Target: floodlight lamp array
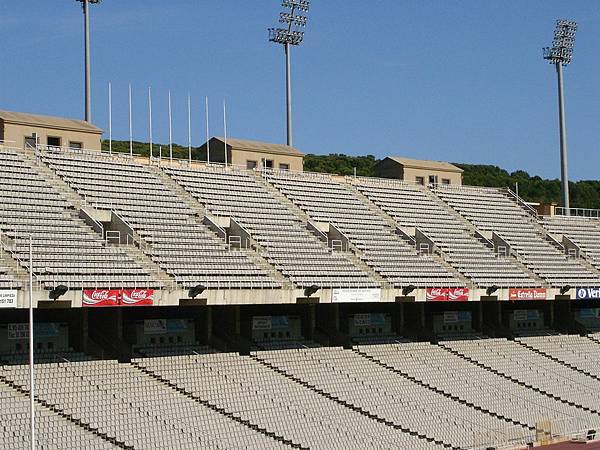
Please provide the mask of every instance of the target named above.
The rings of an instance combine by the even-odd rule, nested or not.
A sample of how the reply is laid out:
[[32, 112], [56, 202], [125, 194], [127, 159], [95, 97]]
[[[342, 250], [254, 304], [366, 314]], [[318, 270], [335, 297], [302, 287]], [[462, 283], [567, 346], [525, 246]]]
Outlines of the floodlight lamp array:
[[308, 0], [285, 0], [282, 2], [282, 6], [286, 8], [293, 9], [291, 10], [297, 9], [301, 11], [307, 12], [309, 9], [310, 5], [310, 1]]
[[285, 23], [294, 25], [299, 26], [306, 26], [307, 21], [307, 17], [284, 12], [280, 12], [280, 18], [279, 22], [281, 23]]
[[280, 28], [269, 28], [269, 41], [280, 44], [299, 45], [303, 41], [304, 33], [299, 31], [291, 31], [286, 29]]
[[566, 20], [556, 20], [556, 25], [552, 47], [545, 47], [543, 50], [543, 54], [544, 58], [553, 64], [560, 63], [565, 66], [569, 64], [572, 60], [575, 40], [575, 36], [577, 29], [577, 22]]
[[[93, 4], [97, 4], [101, 2], [103, 0], [88, 0], [88, 3]], [[78, 2], [84, 3], [84, 0], [74, 0]]]

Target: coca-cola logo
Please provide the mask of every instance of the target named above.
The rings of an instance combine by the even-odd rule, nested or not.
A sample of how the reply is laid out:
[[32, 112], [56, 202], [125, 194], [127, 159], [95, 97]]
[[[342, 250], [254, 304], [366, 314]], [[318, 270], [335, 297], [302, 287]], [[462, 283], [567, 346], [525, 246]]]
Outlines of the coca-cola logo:
[[110, 296], [108, 290], [102, 290], [100, 291], [93, 291], [92, 294], [91, 298], [95, 300], [103, 300], [114, 299], [115, 297], [114, 295]]
[[432, 288], [429, 293], [433, 296], [437, 296], [444, 295], [444, 293], [442, 289], [440, 288]]
[[151, 295], [148, 295], [148, 290], [133, 290], [131, 293], [131, 298], [134, 299], [145, 299], [149, 297]]

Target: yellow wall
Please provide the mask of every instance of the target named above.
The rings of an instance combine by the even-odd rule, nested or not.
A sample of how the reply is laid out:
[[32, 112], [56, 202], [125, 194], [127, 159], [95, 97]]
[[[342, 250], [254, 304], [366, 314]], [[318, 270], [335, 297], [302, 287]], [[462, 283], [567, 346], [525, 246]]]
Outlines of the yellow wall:
[[404, 180], [410, 182], [416, 182], [416, 177], [420, 176], [424, 178], [424, 184], [427, 185], [429, 181], [429, 176], [437, 176], [437, 183], [442, 184], [442, 179], [449, 179], [452, 185], [462, 185], [462, 174], [460, 173], [443, 171], [439, 170], [424, 169], [412, 168], [404, 168]]
[[257, 152], [245, 151], [234, 149], [231, 152], [231, 164], [244, 167], [245, 168], [248, 160], [257, 161], [257, 167], [262, 169], [262, 159], [273, 160], [273, 169], [279, 169], [281, 163], [289, 164], [289, 170], [294, 171], [303, 171], [303, 160], [302, 156], [283, 155]]
[[63, 130], [50, 128], [45, 128], [41, 126], [23, 125], [4, 123], [4, 140], [7, 146], [11, 146], [19, 148], [23, 148], [25, 144], [25, 136], [31, 136], [34, 132], [38, 134], [38, 144], [43, 145], [47, 145], [47, 136], [57, 137], [61, 137], [61, 147], [68, 147], [71, 142], [81, 142], [86, 150], [101, 150], [101, 134], [78, 131]]

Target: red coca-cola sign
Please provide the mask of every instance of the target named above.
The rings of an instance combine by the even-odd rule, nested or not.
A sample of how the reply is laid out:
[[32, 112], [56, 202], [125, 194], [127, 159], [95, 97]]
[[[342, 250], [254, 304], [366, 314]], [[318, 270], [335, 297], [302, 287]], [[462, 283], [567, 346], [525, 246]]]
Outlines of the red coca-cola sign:
[[121, 303], [122, 306], [149, 306], [153, 305], [154, 301], [154, 289], [126, 289], [122, 291]]
[[469, 289], [465, 287], [463, 288], [426, 288], [426, 297], [427, 301], [468, 301], [469, 297]]
[[83, 290], [83, 298], [82, 302], [83, 306], [92, 307], [118, 306], [120, 301], [121, 294], [121, 290], [109, 289], [97, 289], [93, 290]]

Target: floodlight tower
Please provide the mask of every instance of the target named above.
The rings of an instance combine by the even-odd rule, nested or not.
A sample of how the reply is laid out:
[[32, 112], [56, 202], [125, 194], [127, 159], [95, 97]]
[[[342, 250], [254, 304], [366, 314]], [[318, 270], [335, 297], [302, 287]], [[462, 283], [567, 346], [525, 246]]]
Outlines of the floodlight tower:
[[281, 12], [279, 22], [287, 24], [287, 28], [269, 28], [269, 39], [270, 41], [284, 46], [286, 61], [286, 100], [287, 122], [287, 145], [292, 147], [292, 118], [291, 95], [291, 63], [290, 46], [297, 46], [303, 42], [304, 33], [298, 29], [305, 26], [307, 21], [307, 16], [297, 15], [297, 11], [306, 12], [309, 10], [310, 0], [283, 0], [282, 6], [290, 11]]
[[567, 150], [564, 99], [563, 70], [563, 66], [567, 66], [572, 60], [575, 35], [577, 28], [576, 22], [562, 19], [556, 20], [556, 25], [552, 47], [545, 47], [543, 50], [543, 57], [556, 67], [558, 83], [559, 121], [560, 143], [561, 169], [561, 182], [563, 201], [566, 215], [570, 215], [570, 207], [568, 177]]
[[101, 0], [76, 0], [77, 2], [81, 2], [82, 4], [84, 19], [84, 42], [85, 54], [84, 58], [85, 62], [85, 121], [91, 123], [91, 90], [90, 57], [90, 47], [89, 24], [89, 4], [97, 4], [101, 2]]

